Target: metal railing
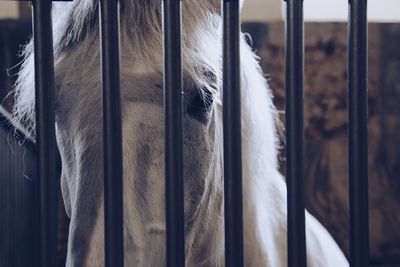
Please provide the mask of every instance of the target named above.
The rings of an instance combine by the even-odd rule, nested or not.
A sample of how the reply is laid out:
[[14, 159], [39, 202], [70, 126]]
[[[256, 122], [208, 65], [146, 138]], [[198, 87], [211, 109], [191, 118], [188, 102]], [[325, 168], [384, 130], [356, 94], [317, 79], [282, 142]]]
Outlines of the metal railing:
[[[368, 267], [368, 202], [367, 139], [367, 31], [366, 0], [349, 0], [349, 46], [348, 50], [349, 128], [350, 240], [350, 262], [352, 267]], [[165, 175], [166, 179], [166, 236], [167, 266], [174, 267], [184, 266], [185, 257], [184, 233], [182, 111], [181, 18], [181, 0], [163, 0], [164, 54]], [[105, 252], [106, 266], [118, 267], [123, 265], [122, 161], [119, 56], [119, 17], [117, 0], [100, 0], [100, 18], [104, 128], [105, 240]], [[56, 266], [57, 218], [57, 201], [58, 183], [56, 179], [54, 113], [54, 78], [51, 12], [51, 0], [34, 0], [33, 5], [33, 28], [34, 34], [37, 135], [40, 202], [40, 266]], [[243, 266], [243, 230], [240, 104], [240, 44], [239, 0], [222, 0], [223, 10], [223, 106], [224, 130], [224, 151], [225, 215], [225, 255], [226, 266]], [[286, 112], [288, 215], [288, 262], [290, 267], [306, 265], [306, 244], [304, 204], [303, 159], [304, 155], [303, 99], [304, 55], [303, 32], [303, 0], [286, 0]]]

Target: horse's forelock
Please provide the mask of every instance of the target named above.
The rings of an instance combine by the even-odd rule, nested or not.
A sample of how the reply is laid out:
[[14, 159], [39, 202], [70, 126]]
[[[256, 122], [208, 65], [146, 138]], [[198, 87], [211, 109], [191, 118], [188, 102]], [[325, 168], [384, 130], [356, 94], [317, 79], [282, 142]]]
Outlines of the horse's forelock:
[[[220, 84], [221, 70], [221, 42], [217, 41], [221, 36], [219, 24], [220, 20], [219, 14], [220, 6], [220, 0], [188, 0], [183, 2], [183, 63], [184, 71], [199, 87], [215, 93]], [[126, 46], [130, 49], [132, 57], [139, 58], [143, 65], [162, 61], [162, 59], [148, 59], [156, 54], [156, 51], [161, 50], [162, 41], [161, 0], [126, 0], [121, 2], [121, 38], [127, 41]], [[88, 38], [97, 38], [98, 32], [98, 0], [82, 0], [66, 3], [53, 3], [53, 23], [54, 57], [56, 65], [71, 49], [84, 49], [79, 45]], [[16, 104], [14, 108], [15, 119], [29, 126], [33, 134], [35, 117], [33, 44], [31, 40], [24, 50], [23, 54], [24, 60], [15, 87], [15, 94]], [[208, 75], [203, 74], [213, 72], [216, 79], [210, 79]], [[92, 42], [94, 46], [99, 47], [98, 42]], [[95, 51], [94, 47], [89, 48]]]

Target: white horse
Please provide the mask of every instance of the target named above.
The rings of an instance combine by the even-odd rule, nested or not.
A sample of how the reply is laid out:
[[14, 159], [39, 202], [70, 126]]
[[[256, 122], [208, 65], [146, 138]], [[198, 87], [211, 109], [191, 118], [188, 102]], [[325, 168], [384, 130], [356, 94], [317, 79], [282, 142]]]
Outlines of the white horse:
[[[66, 211], [71, 219], [68, 245], [67, 266], [104, 266], [102, 134], [101, 89], [97, 0], [76, 0], [70, 3], [55, 3], [53, 9], [56, 94], [56, 135], [62, 159], [61, 184]], [[162, 58], [162, 26], [161, 0], [121, 0], [121, 75], [123, 135], [124, 195], [124, 242], [126, 266], [165, 266], [164, 184]], [[223, 188], [222, 153], [221, 60], [221, 33], [220, 0], [184, 0], [183, 5], [183, 58], [185, 101], [184, 127], [185, 227], [186, 266], [224, 266]], [[276, 125], [278, 119], [269, 88], [255, 56], [242, 37], [241, 44], [243, 171], [245, 266], [287, 266], [286, 188], [284, 180], [278, 171]], [[346, 259], [330, 235], [310, 214], [306, 213], [307, 252], [308, 266], [335, 267], [349, 266]], [[32, 42], [25, 49], [25, 59], [16, 86], [16, 99], [15, 116], [34, 128], [34, 70]]]

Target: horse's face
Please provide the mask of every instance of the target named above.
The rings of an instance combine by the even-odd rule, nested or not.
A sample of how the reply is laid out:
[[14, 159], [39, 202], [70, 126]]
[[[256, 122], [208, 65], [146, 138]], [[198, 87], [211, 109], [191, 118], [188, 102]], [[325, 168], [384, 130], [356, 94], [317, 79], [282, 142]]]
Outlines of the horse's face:
[[[163, 266], [165, 259], [165, 222], [164, 127], [162, 76], [158, 74], [127, 74], [126, 69], [122, 67], [121, 83], [122, 99], [124, 194], [124, 225], [125, 259], [127, 266]], [[67, 57], [57, 65], [57, 82], [60, 89], [57, 104], [57, 137], [62, 158], [62, 183], [64, 200], [71, 219], [69, 240], [68, 263], [72, 265], [80, 265], [84, 263], [94, 266], [102, 265], [104, 260], [103, 187], [101, 102], [98, 69], [79, 68], [67, 74], [61, 69], [72, 64], [75, 59]], [[183, 134], [185, 231], [188, 264], [197, 264], [202, 261], [215, 263], [220, 260], [223, 237], [222, 226], [222, 174], [220, 149], [221, 141], [221, 126], [219, 122], [219, 107], [215, 98], [210, 91], [202, 92], [189, 82], [185, 82], [183, 110]]]
[[[54, 11], [55, 67], [57, 91], [56, 98], [56, 135], [62, 160], [61, 184], [66, 211], [71, 218], [69, 233], [67, 266], [101, 266], [104, 262], [104, 233], [102, 114], [98, 25], [96, 5], [93, 1], [76, 1], [71, 3], [56, 3]], [[163, 266], [165, 259], [165, 222], [164, 125], [162, 77], [162, 63], [160, 0], [143, 1], [130, 0], [121, 5], [121, 79], [123, 135], [124, 231], [125, 261], [127, 266]], [[218, 88], [220, 84], [221, 62], [219, 0], [183, 0], [183, 55], [184, 81], [183, 132], [185, 235], [187, 265], [219, 266], [222, 262], [223, 247], [222, 194], [221, 116], [218, 102]], [[28, 52], [31, 46], [27, 48], [27, 58], [21, 72], [17, 89], [17, 115], [30, 117], [34, 122], [33, 54]]]
[[[72, 265], [79, 265], [85, 262], [93, 266], [101, 265], [104, 259], [103, 216], [102, 134], [101, 106], [98, 68], [78, 68], [66, 74], [63, 68], [71, 65], [75, 58], [67, 57], [56, 66], [59, 91], [56, 114], [57, 120], [57, 137], [62, 158], [62, 185], [64, 200], [68, 212], [71, 217], [68, 262]], [[164, 135], [162, 76], [143, 74], [128, 75], [122, 66], [122, 83], [123, 130], [124, 208], [125, 254], [127, 265], [162, 266], [165, 256], [165, 210]], [[196, 262], [215, 254], [217, 249], [208, 243], [213, 239], [222, 240], [220, 231], [222, 206], [221, 195], [222, 186], [221, 181], [220, 126], [215, 126], [218, 119], [218, 105], [210, 92], [200, 93], [199, 89], [185, 82], [183, 127], [185, 226], [188, 261]], [[204, 222], [213, 223], [214, 227], [205, 227]], [[191, 255], [193, 251], [204, 253], [203, 258], [198, 254]]]

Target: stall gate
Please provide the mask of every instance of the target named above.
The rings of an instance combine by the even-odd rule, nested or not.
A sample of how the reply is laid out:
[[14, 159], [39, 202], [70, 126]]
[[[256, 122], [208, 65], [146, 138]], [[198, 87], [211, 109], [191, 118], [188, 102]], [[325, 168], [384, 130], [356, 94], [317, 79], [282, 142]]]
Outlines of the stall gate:
[[[57, 179], [57, 163], [54, 118], [54, 75], [51, 6], [51, 0], [36, 0], [32, 2], [34, 42], [37, 120], [36, 124], [37, 176], [39, 180], [39, 208], [36, 236], [40, 244], [37, 248], [40, 266], [56, 266], [57, 230], [57, 199], [59, 183]], [[368, 228], [367, 117], [367, 0], [349, 0], [348, 43], [348, 66], [349, 178], [350, 224], [350, 263], [352, 267], [367, 267], [369, 258]], [[119, 41], [118, 0], [100, 0], [100, 15], [104, 135], [105, 254], [106, 266], [111, 267], [123, 266], [122, 159], [119, 54]], [[164, 57], [165, 174], [166, 184], [167, 267], [184, 267], [184, 236], [182, 112], [181, 19], [181, 0], [159, 0], [163, 1]], [[286, 119], [288, 214], [288, 262], [290, 267], [306, 267], [306, 260], [303, 166], [304, 145], [303, 108], [304, 51], [303, 38], [303, 0], [286, 0], [286, 47], [285, 56], [286, 88]], [[239, 0], [222, 0], [223, 11], [223, 107], [224, 129], [231, 129], [224, 132], [225, 232], [225, 266], [243, 266], [243, 238], [241, 140], [240, 111]]]

